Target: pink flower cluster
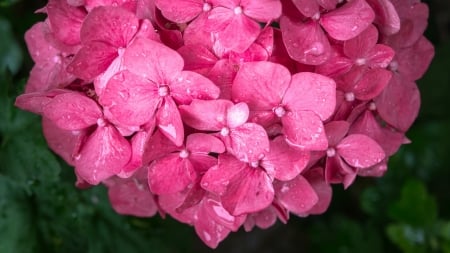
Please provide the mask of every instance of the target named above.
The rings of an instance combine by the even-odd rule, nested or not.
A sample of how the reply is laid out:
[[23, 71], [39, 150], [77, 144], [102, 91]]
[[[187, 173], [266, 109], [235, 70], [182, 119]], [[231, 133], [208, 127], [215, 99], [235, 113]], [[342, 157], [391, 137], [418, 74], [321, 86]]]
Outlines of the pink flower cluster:
[[420, 103], [419, 92], [415, 83], [425, 72], [434, 54], [433, 46], [423, 35], [427, 22], [429, 8], [418, 0], [102, 0], [49, 0], [48, 5], [39, 11], [47, 14], [47, 19], [34, 25], [24, 36], [35, 64], [24, 92], [16, 101], [17, 107], [42, 115], [43, 132], [50, 148], [75, 168], [79, 187], [103, 184], [107, 187], [111, 204], [118, 213], [145, 217], [168, 214], [181, 222], [192, 225], [200, 238], [213, 249], [231, 232], [243, 226], [248, 232], [254, 227], [268, 228], [278, 220], [286, 224], [290, 215], [303, 216], [323, 213], [329, 205], [332, 195], [331, 184], [342, 184], [347, 189], [358, 176], [383, 176], [388, 159], [407, 140], [405, 133], [418, 115]]

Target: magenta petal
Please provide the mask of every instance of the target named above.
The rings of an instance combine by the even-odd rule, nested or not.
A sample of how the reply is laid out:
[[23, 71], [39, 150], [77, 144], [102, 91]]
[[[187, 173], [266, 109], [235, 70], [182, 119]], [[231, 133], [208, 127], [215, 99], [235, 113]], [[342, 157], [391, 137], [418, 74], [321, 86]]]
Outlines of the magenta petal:
[[370, 25], [363, 31], [357, 36], [351, 39], [345, 41], [343, 48], [344, 54], [350, 58], [355, 60], [361, 57], [363, 57], [375, 46], [378, 41], [378, 31], [376, 27], [372, 25]]
[[181, 191], [194, 181], [196, 177], [196, 173], [188, 159], [184, 159], [180, 157], [178, 153], [174, 153], [166, 156], [153, 162], [150, 166], [148, 172], [148, 181], [151, 191], [156, 194], [169, 194]]
[[69, 130], [79, 130], [90, 126], [96, 124], [98, 119], [102, 118], [102, 113], [100, 108], [95, 101], [88, 97], [79, 93], [72, 92], [55, 96], [51, 101], [44, 106], [43, 111], [43, 115], [55, 123], [59, 128]]
[[243, 8], [243, 13], [247, 16], [252, 18], [259, 22], [269, 22], [279, 18], [282, 12], [282, 3], [278, 0], [241, 0], [240, 3]]
[[325, 125], [325, 131], [327, 136], [328, 142], [330, 147], [333, 147], [337, 145], [344, 137], [348, 133], [350, 125], [347, 121], [331, 121]]
[[171, 92], [171, 95], [175, 101], [179, 104], [190, 104], [192, 101], [192, 99], [201, 99], [205, 100], [210, 99], [217, 99], [220, 93], [220, 89], [209, 79], [197, 73], [190, 71], [182, 71], [179, 76], [175, 77], [169, 84]]
[[374, 100], [377, 106], [377, 110], [381, 118], [394, 127], [401, 131], [405, 131], [412, 125], [418, 114], [420, 106], [420, 94], [416, 84], [413, 82], [402, 78], [398, 75], [393, 75], [390, 82], [379, 96]]
[[374, 21], [375, 15], [372, 9], [365, 0], [354, 0], [348, 2], [341, 7], [323, 15], [319, 21], [322, 26], [328, 33], [332, 38], [339, 40], [347, 40], [355, 37], [363, 31]]
[[172, 152], [181, 150], [180, 149], [180, 147], [178, 147], [164, 135], [158, 130], [156, 130], [154, 134], [150, 137], [148, 141], [145, 145], [145, 149], [143, 155], [143, 164], [146, 164], [152, 162], [153, 160], [161, 158]]
[[400, 19], [396, 10], [394, 6], [390, 0], [366, 0], [369, 5], [371, 6], [375, 13], [375, 18], [374, 23], [379, 25], [378, 27], [383, 34], [390, 35], [397, 33], [400, 29]]
[[282, 38], [287, 51], [291, 58], [301, 63], [311, 65], [319, 65], [325, 62], [329, 59], [331, 50], [329, 41], [317, 22], [309, 21], [305, 23], [301, 22], [295, 22], [284, 16], [282, 16], [280, 20], [280, 26], [282, 33]]
[[370, 69], [366, 70], [362, 77], [354, 87], [354, 94], [357, 99], [362, 100], [370, 100], [374, 98], [380, 94], [384, 90], [386, 86], [389, 82], [392, 76], [392, 72], [385, 69], [376, 68], [374, 69]]
[[177, 51], [183, 58], [185, 64], [183, 69], [194, 71], [194, 70], [198, 73], [205, 73], [211, 69], [218, 60], [217, 56], [210, 51], [206, 46], [198, 44], [189, 44], [181, 47]]
[[160, 131], [168, 138], [177, 146], [182, 146], [184, 139], [184, 129], [180, 114], [176, 105], [172, 98], [166, 97], [163, 101], [160, 108], [158, 110], [156, 116], [157, 121], [156, 123]]
[[257, 161], [263, 157], [265, 153], [267, 153], [269, 149], [269, 140], [266, 132], [263, 127], [257, 124], [253, 123], [246, 123], [231, 130], [230, 136], [230, 142], [226, 143], [227, 149], [239, 159], [239, 160], [247, 162], [252, 162]]
[[168, 84], [167, 82], [178, 76], [183, 68], [183, 58], [175, 51], [161, 43], [145, 38], [136, 38], [125, 51], [124, 56], [124, 66], [133, 73], [140, 75], [158, 84]]
[[154, 116], [161, 99], [158, 94], [158, 87], [153, 83], [145, 79], [126, 70], [115, 74], [109, 81], [99, 99], [100, 104], [102, 104], [104, 108], [106, 117], [107, 117], [123, 126], [140, 126], [150, 121]]
[[143, 159], [144, 153], [146, 148], [146, 144], [151, 137], [151, 133], [155, 130], [153, 128], [145, 131], [140, 131], [133, 135], [131, 139], [131, 144], [132, 154], [129, 162], [122, 170], [117, 176], [123, 178], [128, 178], [133, 175], [136, 170], [144, 166]]
[[83, 44], [95, 41], [107, 43], [115, 48], [126, 47], [138, 30], [139, 22], [138, 18], [132, 13], [120, 7], [106, 6], [100, 6], [102, 7], [95, 8], [89, 13], [83, 23], [81, 30], [81, 40]]
[[423, 36], [412, 45], [412, 47], [406, 48], [402, 50], [398, 50], [396, 57], [398, 64], [398, 72], [407, 79], [412, 80], [417, 80], [421, 78], [425, 73], [429, 66], [435, 54], [433, 44], [429, 41]]
[[382, 44], [377, 44], [368, 52], [366, 56], [367, 60], [367, 64], [369, 67], [376, 68], [374, 67], [384, 68], [388, 67], [394, 57], [396, 53], [392, 48]]
[[50, 0], [45, 8], [47, 13], [51, 28], [54, 35], [58, 40], [66, 44], [71, 45], [76, 45], [80, 43], [80, 31], [83, 20], [86, 16], [86, 12], [81, 8], [77, 8], [68, 4], [67, 1], [54, 0]]
[[318, 203], [318, 197], [314, 189], [306, 179], [303, 176], [299, 175], [293, 179], [289, 181], [284, 182], [276, 181], [274, 185], [276, 193], [276, 197], [280, 204], [290, 211], [298, 215], [302, 215], [306, 213], [314, 206]]
[[234, 156], [227, 154], [220, 154], [219, 157], [219, 165], [210, 168], [203, 176], [201, 182], [201, 187], [206, 190], [215, 194], [220, 195], [224, 194], [231, 181], [239, 179], [242, 172], [244, 170], [247, 168], [247, 164], [238, 160]]
[[267, 207], [272, 203], [274, 196], [274, 190], [272, 185], [272, 181], [266, 173], [261, 168], [253, 168], [246, 166], [242, 171], [239, 178], [231, 182], [225, 194], [221, 197], [224, 208], [233, 215], [238, 215], [260, 211]]
[[320, 119], [315, 113], [308, 111], [301, 111], [299, 112], [290, 112], [285, 115], [282, 119], [283, 131], [289, 144], [303, 149], [310, 150], [323, 150], [327, 149], [328, 145], [327, 137], [326, 137], [322, 121]]
[[288, 145], [283, 137], [279, 136], [270, 142], [270, 151], [267, 153], [262, 162], [261, 165], [266, 170], [269, 175], [273, 172], [275, 178], [282, 181], [286, 181], [291, 180], [301, 173], [305, 169], [308, 164], [310, 156], [310, 152], [295, 149]]
[[218, 153], [222, 153], [226, 150], [225, 149], [223, 142], [219, 139], [211, 135], [202, 133], [194, 133], [187, 136], [186, 143], [186, 147], [189, 151], [197, 153], [201, 153], [208, 154], [209, 152]]
[[333, 114], [336, 103], [336, 85], [333, 79], [322, 75], [309, 72], [302, 72], [293, 75], [291, 83], [283, 99], [283, 103], [287, 106], [289, 110], [294, 112], [303, 111], [309, 111], [314, 112], [319, 116], [321, 120], [325, 120]]
[[243, 64], [237, 73], [232, 86], [232, 97], [234, 101], [243, 102], [247, 103], [252, 111], [270, 110], [281, 103], [281, 100], [288, 88], [291, 77], [289, 71], [283, 65], [270, 62], [249, 62]]
[[229, 213], [222, 205], [218, 197], [212, 197], [216, 195], [210, 195], [204, 199], [203, 204], [199, 211], [199, 215], [204, 212], [209, 218], [220, 224], [233, 231], [237, 231], [242, 224], [245, 218], [245, 215], [239, 216], [234, 216]]
[[95, 185], [108, 178], [119, 173], [128, 162], [131, 156], [131, 148], [129, 142], [123, 137], [119, 133], [112, 125], [107, 125], [103, 127], [99, 126], [84, 144], [80, 153], [76, 158], [75, 163], [75, 173], [90, 184]]
[[117, 49], [106, 43], [102, 42], [94, 41], [83, 47], [78, 52], [75, 56], [71, 63], [67, 66], [67, 72], [71, 73], [80, 78], [84, 80], [90, 80], [96, 77], [105, 71], [113, 61], [118, 55]]
[[197, 216], [199, 216], [198, 220], [194, 224], [196, 233], [205, 244], [214, 250], [218, 245], [218, 244], [226, 238], [231, 231], [223, 225], [218, 223], [208, 214], [206, 210], [202, 210], [206, 207], [200, 207]]
[[234, 104], [227, 100], [200, 100], [194, 99], [190, 105], [181, 105], [179, 108], [181, 116], [182, 116], [183, 122], [189, 126], [199, 130], [212, 131], [219, 131], [225, 126], [226, 122], [226, 113], [229, 107], [230, 107]]
[[317, 1], [315, 0], [292, 0], [292, 1], [299, 11], [306, 17], [311, 17], [316, 14], [321, 12], [318, 11], [320, 7]]
[[359, 168], [366, 168], [374, 165], [380, 162], [385, 158], [385, 154], [383, 150], [374, 140], [369, 137], [365, 135], [359, 134], [351, 134], [343, 139], [337, 146], [337, 151], [348, 164], [354, 167]]

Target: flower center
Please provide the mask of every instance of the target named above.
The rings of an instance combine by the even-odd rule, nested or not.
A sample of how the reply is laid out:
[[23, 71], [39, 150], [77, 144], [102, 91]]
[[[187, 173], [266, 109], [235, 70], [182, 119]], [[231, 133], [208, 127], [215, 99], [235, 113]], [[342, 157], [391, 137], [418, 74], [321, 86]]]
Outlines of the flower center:
[[259, 161], [253, 161], [248, 164], [253, 168], [258, 168], [259, 166]]
[[104, 127], [106, 124], [105, 120], [103, 118], [99, 118], [98, 120], [97, 118], [97, 125], [100, 127]]
[[360, 58], [356, 59], [355, 63], [357, 66], [361, 66], [365, 64], [367, 63], [365, 62], [367, 62], [365, 58]]
[[351, 102], [355, 100], [355, 96], [353, 92], [348, 92], [344, 94], [345, 99], [347, 102]]
[[368, 109], [372, 111], [375, 111], [377, 108], [376, 104], [374, 103], [376, 102], [370, 102], [368, 106]]
[[323, 54], [325, 50], [324, 47], [323, 43], [319, 42], [314, 42], [311, 47], [307, 50], [305, 52], [309, 54], [315, 55], [319, 55]]
[[320, 19], [320, 12], [318, 12], [314, 14], [311, 18], [312, 19], [316, 21]]
[[166, 85], [161, 85], [158, 89], [158, 95], [162, 97], [164, 97], [168, 95], [169, 93], [169, 87]]
[[394, 61], [390, 62], [390, 63], [388, 67], [390, 70], [396, 72], [398, 69], [398, 63], [397, 61]]
[[203, 5], [203, 11], [205, 12], [210, 11], [212, 7], [211, 6], [210, 4], [205, 2]]
[[224, 136], [228, 136], [230, 133], [230, 129], [227, 127], [223, 127], [220, 132], [221, 135]]
[[328, 157], [334, 157], [336, 154], [336, 150], [333, 148], [331, 147], [327, 149], [326, 153]]
[[286, 110], [281, 106], [278, 106], [274, 108], [273, 111], [274, 112], [276, 116], [281, 118], [282, 117], [286, 114]]
[[189, 157], [189, 151], [188, 151], [185, 149], [184, 149], [180, 151], [179, 156], [184, 159], [185, 158]]
[[234, 8], [234, 13], [237, 15], [241, 14], [242, 12], [243, 11], [241, 6], [238, 6]]

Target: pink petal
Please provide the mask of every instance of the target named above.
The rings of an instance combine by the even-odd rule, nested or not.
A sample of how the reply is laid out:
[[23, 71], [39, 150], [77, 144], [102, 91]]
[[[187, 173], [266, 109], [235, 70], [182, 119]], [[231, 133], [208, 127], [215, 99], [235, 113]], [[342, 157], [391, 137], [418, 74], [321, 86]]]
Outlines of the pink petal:
[[242, 0], [240, 4], [243, 9], [243, 13], [247, 16], [252, 18], [259, 22], [263, 22], [263, 23], [272, 21], [279, 18], [281, 16], [282, 8], [281, 2], [278, 0]]
[[374, 100], [377, 106], [377, 110], [382, 119], [399, 130], [404, 132], [412, 125], [418, 114], [420, 106], [420, 94], [418, 88], [414, 82], [403, 79], [398, 75], [393, 75], [390, 82], [379, 96]]
[[104, 6], [119, 6], [124, 9], [126, 9], [132, 12], [136, 12], [136, 8], [137, 2], [136, 0], [85, 0], [85, 6], [88, 11], [92, 11], [95, 7]]
[[196, 221], [195, 225], [195, 229], [196, 233], [205, 244], [214, 250], [218, 245], [218, 244], [226, 238], [230, 232], [230, 230], [218, 223], [213, 219], [207, 215], [203, 213], [201, 208], [198, 214], [201, 217]]
[[374, 69], [370, 69], [365, 72], [362, 77], [354, 87], [354, 93], [356, 98], [360, 100], [370, 100], [374, 98], [380, 94], [385, 88], [388, 84], [392, 76], [392, 72], [385, 69], [377, 68]]
[[158, 211], [158, 207], [154, 199], [152, 194], [149, 190], [147, 185], [141, 183], [136, 180], [123, 180], [123, 181], [112, 186], [108, 188], [108, 194], [111, 205], [116, 212], [123, 215], [131, 215], [139, 217], [150, 217], [155, 215]]
[[332, 196], [332, 189], [330, 185], [325, 182], [323, 173], [323, 169], [319, 167], [314, 168], [309, 170], [304, 174], [305, 179], [310, 183], [319, 198], [315, 206], [308, 211], [309, 214], [321, 214], [325, 212], [328, 208], [330, 204]]
[[200, 183], [202, 188], [212, 193], [219, 195], [223, 195], [226, 191], [229, 186], [231, 181], [243, 179], [240, 176], [243, 170], [247, 169], [247, 164], [238, 160], [234, 156], [225, 153], [219, 155], [219, 164], [216, 166], [210, 168], [203, 176]]
[[270, 175], [272, 171], [275, 178], [282, 181], [286, 181], [291, 180], [301, 173], [305, 169], [308, 164], [310, 156], [310, 153], [306, 151], [303, 151], [290, 147], [281, 135], [270, 142], [270, 151], [266, 155], [261, 163], [261, 165], [268, 173]]
[[156, 5], [161, 11], [164, 16], [165, 17], [170, 20], [177, 23], [186, 23], [192, 20], [197, 16], [203, 11], [204, 1], [202, 0], [178, 0], [174, 1], [156, 0], [155, 3]]
[[119, 173], [128, 162], [131, 156], [131, 148], [129, 142], [123, 137], [122, 137], [114, 127], [110, 125], [107, 125], [103, 127], [99, 126], [87, 140], [83, 146], [80, 154], [75, 157], [75, 173], [90, 184], [95, 185], [108, 178]]
[[291, 83], [283, 99], [283, 103], [287, 106], [289, 110], [294, 112], [307, 111], [315, 112], [319, 116], [321, 120], [325, 120], [331, 116], [334, 111], [336, 102], [336, 85], [333, 79], [322, 75], [309, 72], [302, 72], [294, 75], [293, 74]]
[[274, 190], [272, 185], [272, 181], [262, 169], [246, 166], [241, 173], [239, 179], [231, 182], [225, 194], [221, 197], [224, 208], [233, 215], [238, 215], [260, 211], [267, 207], [272, 203], [274, 196]]
[[171, 97], [166, 97], [162, 102], [161, 107], [157, 111], [156, 117], [157, 121], [156, 123], [160, 131], [168, 138], [177, 146], [181, 146], [184, 141], [184, 129], [182, 120], [176, 104]]
[[74, 165], [74, 155], [78, 153], [87, 134], [86, 130], [79, 131], [75, 131], [65, 130], [58, 127], [50, 120], [44, 117], [42, 119], [42, 127], [43, 133], [49, 148], [65, 160], [69, 165]]
[[180, 113], [185, 124], [198, 130], [213, 131], [219, 131], [225, 126], [226, 122], [226, 113], [229, 107], [233, 106], [233, 103], [227, 100], [198, 100], [194, 99], [190, 105], [182, 105], [179, 107]]
[[375, 18], [374, 23], [379, 25], [379, 28], [383, 34], [387, 35], [391, 35], [397, 33], [400, 29], [400, 19], [396, 10], [393, 4], [388, 0], [366, 0], [369, 5], [371, 6], [375, 13]]
[[287, 113], [282, 119], [283, 131], [289, 144], [303, 149], [310, 150], [323, 150], [327, 149], [328, 145], [327, 137], [326, 137], [322, 121], [320, 119], [315, 113], [308, 111], [300, 111], [295, 113], [291, 112]]
[[262, 126], [252, 123], [246, 123], [231, 130], [229, 137], [229, 142], [225, 142], [228, 151], [235, 155], [239, 160], [247, 162], [252, 162], [257, 161], [263, 157], [267, 153], [269, 149], [269, 140], [266, 132]]
[[153, 162], [150, 166], [148, 172], [148, 181], [151, 192], [158, 194], [169, 194], [181, 191], [194, 181], [196, 177], [196, 174], [189, 160], [181, 158], [178, 153], [174, 153], [166, 156]]
[[[204, 198], [202, 205], [199, 210], [199, 221], [200, 223], [203, 217], [214, 220], [217, 223], [223, 226], [232, 231], [237, 231], [244, 220], [245, 215], [239, 216], [234, 216], [229, 213], [222, 205], [218, 197], [214, 197], [210, 194]], [[202, 217], [201, 215], [205, 215]]]
[[181, 47], [177, 51], [183, 58], [185, 64], [183, 69], [194, 71], [194, 70], [198, 73], [203, 73], [203, 72], [207, 73], [207, 71], [211, 69], [218, 60], [217, 56], [212, 53], [206, 46], [197, 44], [189, 44]]
[[351, 39], [345, 41], [343, 48], [344, 54], [350, 58], [355, 60], [361, 57], [363, 57], [375, 46], [378, 41], [378, 31], [376, 27], [372, 25], [370, 25], [363, 31], [357, 36]]
[[178, 76], [183, 68], [183, 59], [178, 53], [161, 43], [145, 38], [136, 38], [125, 51], [124, 56], [124, 64], [127, 68], [129, 70], [134, 73], [142, 76], [158, 84], [168, 84], [169, 81]]
[[351, 167], [345, 162], [339, 154], [334, 155], [336, 156], [331, 157], [327, 157], [326, 161], [325, 174], [325, 179], [327, 183], [333, 183], [335, 184], [342, 183], [345, 190], [353, 183], [356, 178], [358, 169]]
[[317, 22], [309, 21], [305, 22], [295, 22], [284, 16], [282, 16], [280, 20], [280, 25], [283, 41], [289, 55], [293, 59], [304, 64], [315, 65], [319, 65], [325, 62], [329, 59], [331, 50], [329, 41]]
[[380, 162], [385, 158], [385, 154], [383, 150], [374, 140], [369, 137], [365, 135], [359, 134], [351, 134], [343, 139], [337, 146], [337, 151], [348, 164], [354, 167], [359, 168], [366, 168], [374, 165]]
[[68, 93], [57, 95], [48, 103], [43, 108], [43, 115], [49, 119], [59, 127], [59, 128], [69, 130], [78, 130], [86, 128], [97, 123], [97, 121], [103, 116], [100, 108], [94, 100], [82, 94], [73, 92], [74, 93]]
[[126, 47], [138, 30], [139, 24], [138, 18], [131, 12], [121, 7], [107, 6], [100, 6], [102, 7], [95, 8], [89, 13], [83, 23], [81, 30], [81, 40], [83, 44], [94, 41], [106, 43], [117, 49], [122, 47]]
[[222, 153], [226, 150], [225, 149], [223, 142], [219, 139], [211, 135], [202, 133], [194, 133], [187, 136], [186, 145], [186, 147], [189, 151], [197, 153], [202, 153], [207, 154], [211, 152], [216, 153]]
[[25, 41], [29, 52], [31, 57], [35, 63], [42, 63], [48, 61], [60, 53], [57, 49], [50, 44], [49, 43], [46, 37], [46, 31], [49, 30], [48, 23], [44, 22], [39, 22], [34, 24], [30, 29], [26, 31], [25, 36]]
[[220, 93], [220, 89], [210, 80], [202, 75], [194, 72], [188, 71], [182, 71], [179, 76], [173, 79], [169, 84], [171, 92], [171, 96], [180, 104], [190, 104], [192, 101], [192, 99], [201, 99], [205, 100], [212, 99], [217, 99]]
[[292, 0], [292, 1], [300, 12], [306, 17], [311, 17], [317, 13], [320, 13], [319, 10], [320, 7], [316, 0]]
[[227, 113], [227, 125], [231, 128], [235, 128], [244, 124], [247, 120], [249, 116], [249, 109], [247, 104], [242, 102], [240, 102], [228, 108]]
[[328, 32], [329, 36], [335, 39], [340, 40], [347, 40], [355, 37], [363, 31], [374, 21], [375, 15], [371, 7], [367, 4], [365, 0], [355, 0], [348, 2], [341, 7], [323, 15], [319, 21], [323, 28]]
[[169, 139], [158, 130], [156, 130], [154, 134], [150, 137], [148, 141], [145, 145], [145, 148], [143, 156], [143, 164], [147, 164], [153, 161], [154, 160], [159, 159], [165, 156], [170, 153], [172, 153], [175, 151], [180, 151], [180, 147], [175, 146], [173, 142], [169, 140]]
[[384, 68], [388, 67], [394, 57], [396, 53], [392, 48], [382, 44], [378, 44], [368, 52], [366, 57], [368, 66], [373, 68], [377, 67], [380, 68]]
[[54, 0], [50, 0], [45, 8], [47, 12], [51, 28], [55, 37], [60, 41], [66, 44], [71, 45], [76, 45], [80, 43], [80, 31], [83, 20], [87, 14], [80, 8], [68, 5], [67, 1]]
[[419, 40], [410, 47], [402, 50], [398, 50], [396, 58], [398, 62], [398, 72], [407, 79], [412, 80], [417, 80], [421, 78], [425, 73], [429, 66], [435, 54], [433, 45], [423, 35]]
[[300, 175], [289, 181], [283, 182], [277, 181], [273, 184], [276, 192], [276, 197], [280, 204], [294, 214], [301, 215], [306, 213], [313, 207], [317, 204], [319, 199], [314, 189], [304, 177]]
[[327, 137], [330, 148], [335, 146], [346, 136], [349, 130], [350, 124], [346, 121], [331, 121], [325, 125], [325, 130]]
[[67, 66], [67, 72], [68, 72], [82, 79], [87, 81], [92, 79], [98, 76], [104, 72], [118, 56], [117, 48], [110, 45], [105, 42], [98, 41], [94, 41], [81, 48], [75, 56], [71, 63]]
[[289, 85], [290, 79], [291, 77], [289, 71], [283, 66], [279, 64], [268, 62], [249, 62], [243, 64], [237, 73], [232, 85], [232, 97], [234, 101], [247, 103], [251, 111], [270, 111], [275, 107], [279, 105]]
[[160, 96], [158, 94], [158, 87], [153, 83], [145, 79], [126, 70], [115, 74], [109, 81], [99, 99], [99, 103], [104, 107], [106, 117], [119, 124], [125, 126], [136, 126], [138, 127], [148, 122], [153, 118], [161, 100]]
[[194, 168], [197, 173], [202, 174], [203, 174], [212, 167], [217, 165], [217, 158], [212, 156], [213, 155], [198, 153], [193, 153], [189, 155], [189, 159]]
[[47, 92], [36, 92], [26, 93], [19, 95], [16, 99], [15, 104], [18, 108], [32, 112], [36, 114], [42, 114], [42, 112], [46, 104], [50, 103], [55, 96], [66, 93], [71, 91], [59, 89], [55, 89]]

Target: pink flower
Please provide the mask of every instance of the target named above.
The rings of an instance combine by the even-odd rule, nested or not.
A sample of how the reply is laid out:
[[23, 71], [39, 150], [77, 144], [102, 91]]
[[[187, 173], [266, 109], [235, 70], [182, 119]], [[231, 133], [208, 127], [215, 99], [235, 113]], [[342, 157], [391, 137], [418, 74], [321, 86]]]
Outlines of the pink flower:
[[305, 72], [296, 74], [291, 76], [288, 70], [281, 65], [268, 62], [245, 63], [239, 71], [234, 81], [232, 89], [232, 96], [235, 101], [239, 101], [246, 102], [249, 106], [252, 115], [250, 119], [264, 126], [269, 126], [281, 120], [283, 127], [283, 132], [290, 144], [299, 147], [310, 150], [324, 150], [327, 146], [327, 142], [323, 127], [323, 121], [330, 117], [334, 110], [335, 104], [335, 84], [333, 80], [321, 75]]

